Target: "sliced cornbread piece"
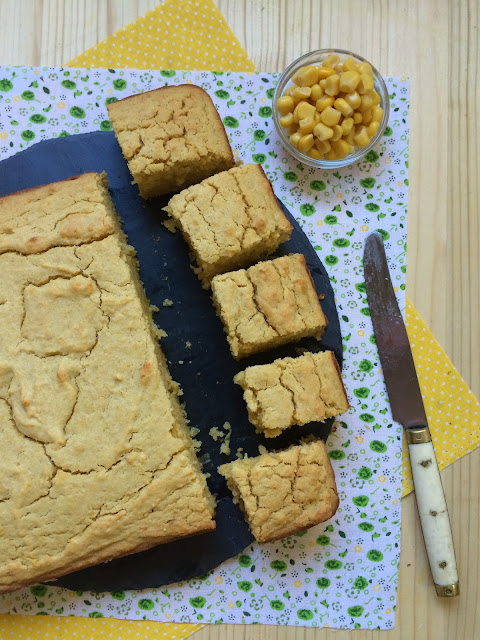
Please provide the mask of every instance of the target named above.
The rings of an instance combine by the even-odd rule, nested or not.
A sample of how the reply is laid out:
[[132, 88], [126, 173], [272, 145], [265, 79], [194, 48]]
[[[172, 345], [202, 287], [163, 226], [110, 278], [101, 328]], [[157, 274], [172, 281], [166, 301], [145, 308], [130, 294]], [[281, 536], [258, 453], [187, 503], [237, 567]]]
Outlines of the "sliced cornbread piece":
[[219, 316], [223, 322], [232, 354], [236, 359], [309, 336], [320, 338], [327, 323], [319, 302], [313, 281], [302, 254], [293, 254], [258, 263], [246, 270], [240, 270], [213, 277], [211, 284], [214, 302]]
[[314, 421], [322, 421], [329, 417], [337, 416], [347, 411], [349, 406], [339, 367], [333, 351], [313, 353], [308, 352], [296, 358], [287, 358], [277, 359], [273, 363], [249, 367], [235, 376], [234, 382], [242, 387], [250, 421], [256, 427], [256, 431], [270, 437], [278, 436], [283, 430], [293, 425], [302, 425]]
[[205, 288], [209, 286], [211, 279], [216, 275], [242, 267], [248, 266], [276, 250], [279, 244], [289, 239], [292, 231], [292, 226], [283, 213], [274, 194], [270, 183], [265, 175], [261, 166], [256, 164], [247, 164], [216, 175], [175, 195], [167, 205], [166, 210], [174, 219], [194, 253], [198, 266], [196, 271]]
[[158, 345], [147, 301], [139, 281], [133, 249], [127, 245], [107, 189], [106, 176], [90, 173], [62, 182], [20, 192], [0, 199], [0, 436], [3, 451], [0, 469], [0, 592], [6, 592], [178, 538], [214, 529], [214, 503], [197, 460], [178, 399], [179, 388], [172, 380]]
[[339, 503], [334, 474], [324, 443], [320, 440], [312, 440], [279, 452], [265, 453], [257, 457], [237, 460], [219, 467], [219, 471], [226, 479], [235, 501], [239, 504], [254, 536], [261, 543], [270, 542], [304, 530], [330, 518], [335, 514]]
[[186, 85], [167, 86], [110, 103], [107, 108], [112, 126], [132, 175], [139, 188], [141, 196], [146, 199], [177, 191], [217, 173], [231, 168], [234, 164], [233, 156], [223, 124], [209, 96], [200, 86]]

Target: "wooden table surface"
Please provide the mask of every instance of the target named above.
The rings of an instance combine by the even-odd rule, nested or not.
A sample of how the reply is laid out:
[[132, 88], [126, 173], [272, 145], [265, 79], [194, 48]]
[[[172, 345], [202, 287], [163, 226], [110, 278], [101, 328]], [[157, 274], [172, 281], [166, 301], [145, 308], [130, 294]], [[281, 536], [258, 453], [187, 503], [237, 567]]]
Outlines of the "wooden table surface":
[[[480, 4], [476, 0], [236, 0], [217, 0], [217, 5], [259, 71], [279, 71], [301, 54], [314, 49], [336, 46], [356, 51], [375, 63], [383, 74], [409, 75], [411, 91], [407, 293], [478, 398], [480, 394], [480, 274], [480, 238], [479, 205], [480, 163], [478, 159], [480, 101], [479, 26]], [[431, 580], [413, 495], [403, 501], [401, 562], [396, 629], [386, 632], [355, 632], [356, 640], [379, 638], [473, 640], [480, 638], [479, 537], [480, 450], [476, 450], [441, 473], [449, 506], [461, 583], [462, 596], [449, 600], [437, 598]], [[159, 4], [155, 0], [0, 0], [0, 64], [60, 65]], [[196, 640], [286, 640], [328, 639], [347, 640], [351, 632], [262, 626], [222, 626], [207, 627], [194, 636]]]

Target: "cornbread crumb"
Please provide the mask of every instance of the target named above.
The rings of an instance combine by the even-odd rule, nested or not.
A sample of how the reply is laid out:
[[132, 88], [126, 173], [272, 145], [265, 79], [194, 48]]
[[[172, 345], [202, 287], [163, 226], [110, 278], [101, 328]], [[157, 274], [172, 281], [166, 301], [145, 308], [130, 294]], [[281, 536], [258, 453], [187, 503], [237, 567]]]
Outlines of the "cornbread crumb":
[[110, 103], [107, 107], [111, 124], [135, 182], [138, 186], [142, 197], [146, 199], [177, 191], [234, 166], [234, 159], [223, 124], [209, 96], [200, 86], [186, 85], [169, 86], [138, 94]]
[[32, 583], [47, 581], [76, 570], [186, 536], [213, 530], [214, 502], [195, 454], [178, 397], [180, 389], [170, 376], [155, 336], [161, 333], [152, 323], [149, 305], [139, 281], [133, 250], [128, 246], [108, 192], [106, 176], [92, 173], [0, 198], [0, 298], [6, 302], [0, 306], [0, 439], [4, 448], [0, 470], [0, 592], [10, 591]]
[[172, 233], [175, 234], [177, 229], [176, 224], [174, 219], [169, 218], [162, 223], [165, 228]]
[[232, 354], [236, 359], [309, 336], [320, 338], [327, 323], [319, 302], [311, 276], [306, 265], [304, 256], [300, 254], [293, 254], [257, 264], [246, 270], [239, 270], [214, 277], [211, 283], [213, 298], [218, 314], [223, 323]]
[[169, 307], [173, 306], [173, 301], [170, 299], [166, 298], [165, 300], [164, 298], [163, 305], [165, 307]]
[[335, 513], [339, 504], [334, 474], [324, 443], [320, 440], [311, 440], [279, 452], [263, 454], [257, 457], [237, 460], [219, 467], [219, 473], [227, 479], [227, 483], [234, 496], [234, 501], [238, 502], [254, 536], [261, 543], [270, 542], [300, 532], [332, 517]]
[[276, 250], [279, 244], [289, 239], [293, 228], [281, 209], [261, 166], [256, 164], [250, 164], [237, 167], [211, 177], [173, 196], [165, 209], [174, 219], [193, 253], [198, 266], [194, 269], [206, 289], [213, 276], [250, 265]]
[[307, 352], [296, 358], [288, 358], [278, 359], [270, 364], [252, 366], [234, 376], [234, 382], [242, 387], [250, 421], [256, 427], [256, 431], [270, 437], [278, 436], [283, 430], [293, 425], [302, 425], [314, 421], [321, 421], [346, 412], [349, 406], [340, 371], [333, 352], [328, 351], [316, 353]]

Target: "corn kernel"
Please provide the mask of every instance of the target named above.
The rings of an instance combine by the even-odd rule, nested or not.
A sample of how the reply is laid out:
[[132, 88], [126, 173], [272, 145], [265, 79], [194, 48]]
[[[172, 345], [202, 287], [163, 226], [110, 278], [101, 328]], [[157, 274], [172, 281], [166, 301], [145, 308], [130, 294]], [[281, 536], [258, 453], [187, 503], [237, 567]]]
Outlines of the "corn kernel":
[[320, 121], [321, 123], [321, 114], [317, 111], [316, 110], [313, 116], [314, 121], [318, 124]]
[[335, 109], [331, 105], [322, 111], [321, 116], [321, 120], [325, 125], [330, 126], [337, 125], [341, 117], [341, 113]]
[[372, 91], [373, 106], [375, 106], [379, 105], [380, 101], [380, 96], [376, 91]]
[[364, 126], [362, 126], [359, 131], [354, 137], [355, 144], [360, 147], [364, 147], [368, 145], [370, 141], [370, 137], [368, 134], [367, 128]]
[[354, 138], [355, 134], [355, 130], [352, 126], [352, 129], [349, 134], [345, 135], [343, 139], [349, 144], [353, 147], [352, 148], [354, 147], [355, 143]]
[[300, 120], [299, 123], [299, 127], [302, 134], [305, 135], [313, 132], [313, 130], [315, 127], [317, 123], [314, 121], [313, 117], [307, 117], [305, 118]]
[[353, 71], [358, 72], [359, 66], [359, 65], [354, 59], [350, 57], [343, 64], [344, 71]]
[[297, 147], [299, 150], [306, 153], [307, 152], [313, 147], [314, 143], [313, 135], [311, 133], [301, 137], [298, 142]]
[[298, 143], [302, 136], [301, 133], [297, 132], [291, 135], [290, 135], [289, 139], [291, 143], [294, 147], [298, 147]]
[[362, 112], [362, 122], [367, 125], [372, 121], [372, 109], [366, 109], [368, 110]]
[[292, 81], [299, 87], [310, 87], [317, 82], [318, 76], [318, 69], [313, 66], [309, 65], [299, 69], [292, 78]]
[[371, 137], [374, 137], [377, 133], [380, 126], [379, 122], [377, 121], [372, 121], [369, 125], [367, 129], [368, 133]]
[[318, 138], [314, 138], [314, 142], [315, 146], [317, 149], [322, 155], [326, 153], [331, 150], [331, 145], [329, 141], [327, 140], [319, 140]]
[[331, 96], [322, 96], [316, 103], [316, 110], [321, 113], [322, 112], [327, 108], [333, 106], [334, 102], [334, 98]]
[[372, 120], [380, 123], [382, 121], [384, 112], [383, 113], [383, 109], [379, 106], [374, 106], [372, 110]]
[[296, 87], [292, 92], [292, 96], [294, 100], [294, 101], [298, 102], [302, 100], [305, 100], [309, 98], [311, 93], [311, 88], [309, 87]]
[[361, 98], [357, 91], [352, 91], [354, 92], [348, 93], [344, 96], [344, 99], [350, 107], [354, 110], [355, 110], [360, 106], [361, 102]]
[[374, 85], [373, 77], [369, 75], [365, 74], [360, 74], [360, 81], [357, 87], [357, 91], [361, 94], [369, 93], [373, 91]]
[[335, 160], [337, 159], [337, 155], [334, 149], [333, 148], [324, 155], [325, 159], [330, 160]]
[[373, 106], [373, 100], [372, 96], [368, 94], [365, 94], [361, 96], [361, 103], [357, 110], [361, 112], [365, 111], [369, 109]]
[[341, 125], [344, 137], [345, 136], [347, 136], [353, 129], [354, 121], [355, 120], [351, 117], [344, 119]]
[[352, 115], [353, 114], [353, 110], [351, 106], [346, 102], [344, 98], [337, 98], [334, 103], [334, 108], [341, 112], [344, 117], [348, 117]]
[[314, 127], [313, 133], [318, 139], [323, 141], [330, 139], [333, 135], [333, 129], [332, 129], [321, 122]]
[[332, 142], [332, 147], [335, 151], [338, 157], [340, 158], [344, 157], [350, 153], [354, 149], [351, 145], [343, 139], [339, 139], [338, 141]]
[[[344, 71], [340, 76], [340, 80], [339, 87], [340, 91], [346, 93], [350, 93], [356, 90], [356, 88], [360, 81], [361, 75], [356, 71]], [[344, 66], [345, 69], [345, 63]]]
[[323, 66], [318, 69], [318, 79], [320, 80], [328, 78], [330, 76], [335, 74], [335, 70], [332, 68], [327, 66]]
[[323, 158], [323, 154], [319, 152], [317, 148], [314, 146], [307, 152], [307, 156], [308, 155], [312, 158], [317, 160], [321, 160]]
[[325, 92], [326, 85], [326, 78], [319, 80], [319, 85], [323, 92], [324, 90]]
[[334, 68], [337, 74], [339, 75], [344, 71], [343, 66], [343, 64], [339, 63], [341, 64], [337, 64]]
[[293, 111], [295, 105], [292, 97], [284, 95], [277, 100], [276, 107], [279, 113], [284, 116]]
[[293, 84], [291, 85], [285, 89], [284, 94], [284, 96], [292, 96], [292, 92], [296, 87], [297, 86]]
[[340, 63], [340, 58], [337, 54], [333, 53], [327, 56], [322, 62], [322, 66], [327, 67], [333, 68]]
[[336, 96], [339, 92], [339, 86], [340, 80], [338, 74], [333, 74], [335, 75], [329, 76], [326, 80], [325, 94], [332, 96]]
[[333, 131], [333, 135], [331, 139], [330, 139], [332, 143], [338, 141], [341, 137], [342, 139], [343, 131], [341, 126], [337, 124], [332, 127]]
[[313, 118], [313, 114], [315, 113], [315, 107], [308, 102], [302, 101], [296, 106], [294, 114], [296, 113], [299, 122], [303, 118], [309, 117]]
[[373, 70], [371, 66], [368, 62], [364, 62], [360, 64], [358, 68], [358, 72], [361, 74], [367, 74], [371, 76], [373, 76]]
[[358, 112], [356, 112], [353, 114], [353, 118], [354, 124], [358, 124], [362, 122], [362, 114]]
[[279, 119], [281, 126], [286, 128], [292, 126], [293, 122], [293, 113], [290, 112], [290, 113]]
[[310, 97], [315, 103], [323, 94], [323, 90], [320, 86], [319, 84], [314, 84], [311, 88], [311, 93]]

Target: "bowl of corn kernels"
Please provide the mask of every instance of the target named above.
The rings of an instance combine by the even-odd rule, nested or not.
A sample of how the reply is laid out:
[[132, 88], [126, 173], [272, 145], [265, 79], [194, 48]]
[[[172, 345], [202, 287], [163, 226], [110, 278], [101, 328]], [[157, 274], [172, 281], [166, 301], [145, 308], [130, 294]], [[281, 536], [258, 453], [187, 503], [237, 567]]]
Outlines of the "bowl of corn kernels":
[[280, 77], [273, 97], [273, 120], [284, 147], [298, 160], [307, 165], [319, 168], [335, 168], [348, 165], [362, 157], [378, 143], [387, 125], [389, 114], [389, 98], [386, 86], [381, 75], [370, 63], [360, 56], [342, 49], [325, 49], [306, 54], [292, 63]]

